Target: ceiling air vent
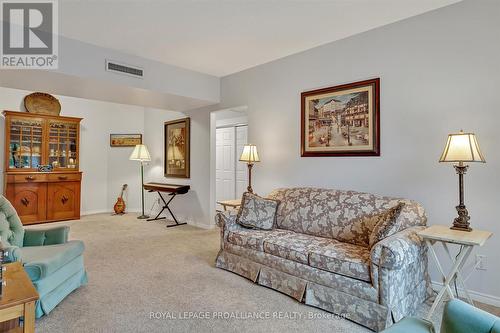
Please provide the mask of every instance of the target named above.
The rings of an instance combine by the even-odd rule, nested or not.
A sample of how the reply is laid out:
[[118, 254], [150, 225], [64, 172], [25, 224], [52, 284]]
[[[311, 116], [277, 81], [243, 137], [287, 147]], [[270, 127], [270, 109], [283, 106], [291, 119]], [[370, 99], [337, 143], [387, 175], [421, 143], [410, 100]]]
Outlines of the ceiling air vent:
[[116, 61], [106, 60], [106, 71], [108, 71], [126, 75], [131, 76], [138, 78], [143, 78], [144, 73], [142, 68], [136, 67], [132, 67], [132, 66], [117, 62]]

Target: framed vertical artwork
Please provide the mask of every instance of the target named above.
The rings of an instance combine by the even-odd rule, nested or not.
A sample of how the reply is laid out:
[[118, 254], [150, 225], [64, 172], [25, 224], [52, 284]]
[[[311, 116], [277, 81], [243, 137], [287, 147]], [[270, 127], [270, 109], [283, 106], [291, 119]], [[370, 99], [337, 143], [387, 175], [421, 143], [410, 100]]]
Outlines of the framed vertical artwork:
[[367, 80], [304, 92], [301, 95], [301, 157], [330, 156], [380, 156], [380, 78]]
[[164, 177], [190, 178], [190, 118], [177, 119], [179, 120], [169, 121], [164, 123]]
[[110, 146], [113, 147], [133, 147], [139, 144], [142, 144], [142, 134], [110, 134]]

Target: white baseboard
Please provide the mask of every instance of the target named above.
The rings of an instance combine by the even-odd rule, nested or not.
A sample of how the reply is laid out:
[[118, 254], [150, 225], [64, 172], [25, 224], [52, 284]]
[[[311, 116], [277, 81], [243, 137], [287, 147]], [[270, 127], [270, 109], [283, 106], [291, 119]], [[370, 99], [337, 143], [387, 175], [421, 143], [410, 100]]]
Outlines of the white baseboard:
[[[483, 303], [495, 306], [500, 307], [500, 297], [482, 293], [476, 291], [468, 290], [469, 294], [471, 295], [472, 299]], [[441, 282], [431, 281], [432, 287], [435, 291], [439, 292], [442, 288], [443, 287], [443, 283]], [[464, 290], [462, 288], [458, 288], [459, 295], [462, 297], [465, 296]]]
[[190, 225], [204, 229], [209, 230], [215, 228], [215, 224], [195, 223], [197, 222], [192, 221], [188, 221], [188, 225]]
[[[81, 216], [91, 215], [100, 214], [113, 214], [113, 212], [112, 210], [102, 209], [100, 210], [95, 210], [85, 211], [81, 212]], [[139, 213], [142, 211], [139, 209], [127, 209], [126, 213]]]
[[109, 210], [104, 209], [102, 210], [93, 210], [81, 212], [81, 216], [92, 215], [106, 213], [111, 213], [111, 211]]

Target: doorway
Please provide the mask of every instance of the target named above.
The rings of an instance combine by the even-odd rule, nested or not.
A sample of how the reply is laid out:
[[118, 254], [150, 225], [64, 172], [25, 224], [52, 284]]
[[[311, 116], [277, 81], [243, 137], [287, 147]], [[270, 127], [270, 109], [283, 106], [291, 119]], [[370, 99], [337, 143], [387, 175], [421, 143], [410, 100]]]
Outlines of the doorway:
[[[215, 186], [214, 201], [239, 199], [246, 190], [248, 173], [246, 164], [238, 161], [243, 149], [244, 145], [248, 143], [248, 124], [246, 111], [246, 107], [223, 110], [214, 112], [212, 118], [213, 122], [215, 154], [214, 159]], [[222, 207], [215, 207], [219, 209]]]
[[220, 127], [216, 128], [216, 197], [217, 201], [223, 200], [240, 199], [247, 186], [247, 167], [245, 163], [238, 160], [243, 150], [244, 145], [247, 144], [248, 132], [248, 124]]

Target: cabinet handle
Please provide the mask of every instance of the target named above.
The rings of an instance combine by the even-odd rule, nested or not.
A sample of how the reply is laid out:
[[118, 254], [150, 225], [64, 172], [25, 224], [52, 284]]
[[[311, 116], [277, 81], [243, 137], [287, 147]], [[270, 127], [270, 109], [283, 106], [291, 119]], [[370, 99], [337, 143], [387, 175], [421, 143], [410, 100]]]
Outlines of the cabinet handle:
[[66, 180], [69, 178], [66, 176], [59, 176], [59, 178], [58, 176], [59, 180]]
[[26, 176], [25, 179], [29, 181], [35, 180], [36, 178], [37, 177], [30, 176]]
[[62, 204], [64, 204], [69, 200], [66, 196], [62, 196], [61, 200]]
[[21, 203], [25, 206], [27, 207], [29, 204], [30, 202], [25, 196], [22, 200], [21, 198]]

